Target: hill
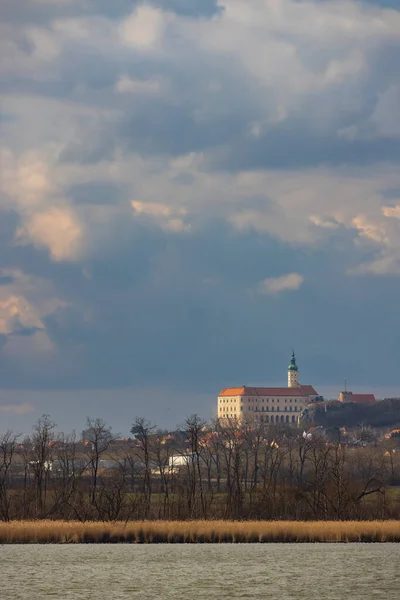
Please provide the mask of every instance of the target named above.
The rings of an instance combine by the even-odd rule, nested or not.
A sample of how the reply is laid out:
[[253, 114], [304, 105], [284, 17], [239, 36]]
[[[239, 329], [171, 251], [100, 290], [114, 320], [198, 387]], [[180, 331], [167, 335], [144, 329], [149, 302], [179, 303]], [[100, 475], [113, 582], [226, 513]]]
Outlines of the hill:
[[345, 403], [334, 401], [327, 401], [307, 406], [303, 411], [301, 417], [301, 421], [304, 426], [319, 425], [326, 427], [354, 427], [363, 424], [373, 427], [394, 427], [400, 424], [400, 398], [389, 398], [372, 405], [366, 405], [349, 402]]

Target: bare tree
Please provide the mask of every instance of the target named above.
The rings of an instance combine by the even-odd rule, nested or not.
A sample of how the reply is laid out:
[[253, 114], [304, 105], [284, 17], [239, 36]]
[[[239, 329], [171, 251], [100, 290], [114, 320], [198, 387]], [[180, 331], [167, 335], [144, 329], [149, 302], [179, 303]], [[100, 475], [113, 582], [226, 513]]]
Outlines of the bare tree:
[[87, 417], [85, 430], [82, 433], [82, 439], [86, 446], [86, 455], [88, 463], [88, 467], [91, 473], [91, 479], [89, 496], [91, 505], [98, 511], [98, 506], [96, 500], [98, 485], [100, 461], [102, 457], [108, 450], [113, 439], [111, 427], [106, 424], [104, 420], [97, 418], [95, 419]]
[[155, 429], [155, 426], [145, 419], [140, 417], [137, 417], [132, 425], [131, 432], [136, 438], [140, 452], [140, 457], [143, 462], [144, 472], [144, 486], [143, 484], [145, 502], [144, 513], [144, 517], [148, 518], [151, 506], [152, 485], [151, 478], [151, 445], [150, 438]]
[[51, 420], [49, 415], [44, 415], [34, 424], [33, 433], [31, 439], [32, 447], [30, 464], [33, 471], [36, 484], [36, 515], [40, 517], [45, 516], [46, 504], [47, 488], [49, 476], [52, 466], [52, 446], [55, 436], [54, 430], [57, 425]]
[[12, 495], [11, 494], [11, 474], [13, 461], [19, 436], [8, 430], [6, 433], [0, 436], [0, 510], [1, 518], [6, 521], [10, 521], [10, 511]]

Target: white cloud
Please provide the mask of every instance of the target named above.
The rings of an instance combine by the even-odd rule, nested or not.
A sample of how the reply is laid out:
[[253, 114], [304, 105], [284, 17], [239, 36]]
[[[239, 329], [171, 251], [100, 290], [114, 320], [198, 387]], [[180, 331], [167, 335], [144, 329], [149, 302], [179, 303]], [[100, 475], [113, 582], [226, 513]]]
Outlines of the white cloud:
[[75, 260], [78, 258], [83, 246], [84, 239], [82, 225], [70, 207], [51, 207], [42, 212], [35, 212], [25, 220], [23, 225], [17, 230], [16, 237], [16, 241], [22, 245], [31, 243], [40, 248], [44, 247], [49, 250], [51, 258], [55, 261], [64, 261]]
[[[3, 283], [0, 287], [0, 334], [5, 335], [7, 339], [2, 351], [5, 355], [24, 356], [33, 359], [54, 352], [55, 348], [46, 330], [45, 318], [51, 315], [56, 316], [58, 312], [66, 307], [67, 303], [56, 295], [51, 284], [44, 279], [28, 275], [17, 269], [0, 269], [0, 277], [9, 282]], [[26, 333], [29, 335], [20, 335]]]
[[24, 402], [26, 403], [11, 405], [0, 405], [0, 413], [4, 414], [23, 415], [31, 413], [35, 410], [31, 404]]
[[190, 229], [190, 225], [183, 220], [187, 212], [185, 208], [175, 208], [172, 206], [166, 204], [154, 202], [150, 202], [132, 201], [132, 206], [137, 214], [147, 216], [155, 220], [162, 227], [167, 230], [177, 233], [191, 230]]
[[[358, 88], [368, 74], [369, 58], [380, 43], [400, 40], [400, 12], [348, 1], [332, 1], [328, 2], [283, 0], [268, 2], [257, 0], [220, 0], [221, 13], [210, 23], [205, 21], [187, 26], [185, 22], [180, 22], [179, 34], [213, 57], [235, 57], [238, 75], [243, 71], [247, 74], [246, 85], [251, 87], [251, 79], [257, 88], [258, 96], [265, 106], [267, 122], [271, 114], [297, 114], [301, 111], [307, 111], [307, 105], [302, 99], [316, 93], [334, 93], [345, 85], [356, 95]], [[332, 100], [328, 98], [326, 102], [319, 103], [318, 110], [322, 117], [321, 123], [331, 118]], [[339, 107], [343, 101], [343, 93], [337, 97], [336, 103]], [[259, 126], [252, 129], [254, 135], [259, 135]]]
[[354, 227], [358, 230], [360, 235], [373, 241], [379, 243], [386, 244], [388, 240], [387, 234], [384, 227], [374, 222], [370, 222], [364, 215], [360, 215], [353, 218], [352, 223]]
[[123, 42], [127, 45], [143, 51], [153, 49], [160, 40], [165, 24], [166, 15], [161, 11], [150, 6], [143, 5], [139, 7], [127, 18], [123, 22], [121, 26], [121, 34]]
[[0, 202], [0, 209], [16, 210], [21, 218], [21, 223], [16, 232], [15, 238], [17, 243], [24, 245], [32, 243], [38, 247], [48, 249], [53, 261], [74, 260], [80, 255], [84, 242], [83, 226], [73, 208], [67, 205], [60, 196], [62, 185], [57, 181], [56, 170], [47, 158], [45, 153], [37, 150], [27, 152], [16, 158], [13, 153], [7, 149], [2, 149], [2, 170], [5, 195]]
[[[10, 199], [11, 203], [7, 203], [8, 207], [17, 205], [20, 209], [29, 209], [41, 206], [46, 203], [46, 197], [54, 191], [54, 187], [51, 182], [49, 166], [42, 152], [35, 150], [31, 150], [22, 154], [20, 157], [16, 158], [12, 152], [7, 148], [1, 148], [2, 180], [3, 191], [7, 194]], [[6, 202], [5, 198], [2, 203]]]
[[385, 217], [392, 218], [400, 219], [400, 204], [395, 205], [397, 206], [391, 207], [383, 207], [383, 214]]
[[326, 218], [316, 215], [310, 215], [309, 219], [312, 223], [318, 227], [320, 227], [328, 229], [336, 229], [339, 227], [339, 223], [337, 221], [330, 218]]
[[43, 324], [38, 317], [34, 309], [24, 297], [10, 296], [4, 300], [0, 300], [0, 334], [8, 335], [12, 333], [17, 332], [21, 329], [40, 329], [44, 328]]
[[[400, 12], [351, 1], [299, 2], [292, 0], [219, 0], [222, 10], [211, 19], [193, 19], [176, 15], [143, 4], [121, 21], [98, 17], [58, 19], [47, 28], [25, 28], [24, 32], [36, 50], [30, 55], [15, 44], [15, 31], [8, 25], [0, 42], [16, 71], [46, 78], [50, 72], [47, 66], [68, 57], [68, 50], [82, 43], [101, 59], [107, 53], [107, 82], [94, 93], [81, 74], [78, 87], [64, 101], [37, 93], [2, 95], [5, 111], [14, 118], [4, 129], [9, 149], [5, 152], [4, 185], [7, 198], [0, 202], [2, 208], [16, 210], [21, 220], [16, 241], [47, 249], [54, 261], [80, 259], [105, 240], [98, 232], [100, 220], [103, 232], [115, 226], [114, 216], [130, 213], [130, 206], [84, 209], [73, 206], [66, 193], [73, 184], [109, 182], [124, 189], [134, 198], [132, 216], [150, 219], [171, 232], [187, 231], [207, 219], [224, 219], [240, 230], [262, 232], [291, 244], [315, 244], [345, 229], [356, 239], [377, 244], [392, 256], [400, 255], [397, 241], [399, 226], [390, 208], [385, 209], [384, 188], [400, 186], [397, 164], [362, 168], [333, 167], [277, 170], [267, 169], [223, 172], [209, 167], [225, 152], [224, 141], [173, 159], [155, 154], [143, 156], [126, 150], [126, 142], [121, 142], [113, 156], [101, 159], [97, 164], [59, 161], [64, 149], [92, 139], [98, 131], [109, 126], [111, 140], [125, 113], [128, 94], [158, 95], [161, 100], [166, 92], [173, 107], [189, 108], [197, 120], [217, 119], [236, 103], [248, 118], [246, 143], [255, 143], [286, 119], [307, 117], [310, 128], [326, 128], [326, 122], [339, 120], [344, 95], [352, 98], [351, 111], [355, 112], [366, 82], [374, 88], [378, 48], [400, 41]], [[395, 123], [398, 83], [383, 79], [381, 96], [371, 121], [383, 136], [397, 131]], [[129, 72], [138, 51], [158, 50], [163, 65], [148, 64], [149, 79], [139, 79]], [[185, 80], [193, 71], [199, 74], [202, 89], [173, 88], [177, 81]], [[182, 174], [195, 183], [181, 186]], [[60, 71], [53, 65], [51, 74], [59, 77]], [[358, 136], [356, 125], [347, 130]], [[170, 67], [174, 78], [166, 80]]]
[[301, 286], [303, 284], [304, 278], [303, 276], [297, 273], [292, 273], [273, 278], [267, 278], [262, 281], [259, 285], [259, 290], [262, 294], [273, 295], [278, 294], [285, 291], [289, 291], [298, 290]]

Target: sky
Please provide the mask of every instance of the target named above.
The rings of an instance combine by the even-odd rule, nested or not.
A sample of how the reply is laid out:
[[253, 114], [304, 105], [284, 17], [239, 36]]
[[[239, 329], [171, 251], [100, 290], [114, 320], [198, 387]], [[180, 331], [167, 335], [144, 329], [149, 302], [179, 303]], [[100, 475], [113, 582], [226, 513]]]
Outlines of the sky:
[[350, 389], [376, 392], [378, 396], [399, 395], [400, 191], [400, 7], [398, 0], [99, 0], [1, 0], [0, 13], [0, 428], [24, 431], [45, 411], [63, 428], [83, 429], [86, 415], [105, 418], [120, 434], [127, 434], [135, 416], [145, 416], [161, 427], [171, 427], [195, 411], [208, 419], [214, 414], [219, 389], [235, 385], [285, 385], [292, 347], [297, 354], [301, 380], [328, 397], [337, 397], [346, 376]]

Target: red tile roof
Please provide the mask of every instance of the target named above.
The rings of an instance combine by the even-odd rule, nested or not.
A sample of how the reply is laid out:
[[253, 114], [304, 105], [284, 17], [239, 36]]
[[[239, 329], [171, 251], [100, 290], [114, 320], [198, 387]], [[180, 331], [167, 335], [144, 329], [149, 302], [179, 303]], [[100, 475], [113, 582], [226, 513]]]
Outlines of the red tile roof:
[[318, 395], [314, 388], [310, 385], [302, 385], [295, 388], [284, 387], [280, 388], [244, 387], [224, 388], [219, 395], [220, 397], [243, 396], [241, 395], [260, 396], [283, 397], [295, 397], [302, 396], [306, 397], [315, 395]]
[[376, 402], [376, 400], [374, 394], [352, 394], [351, 398], [353, 402], [357, 403], [366, 404], [372, 404]]

